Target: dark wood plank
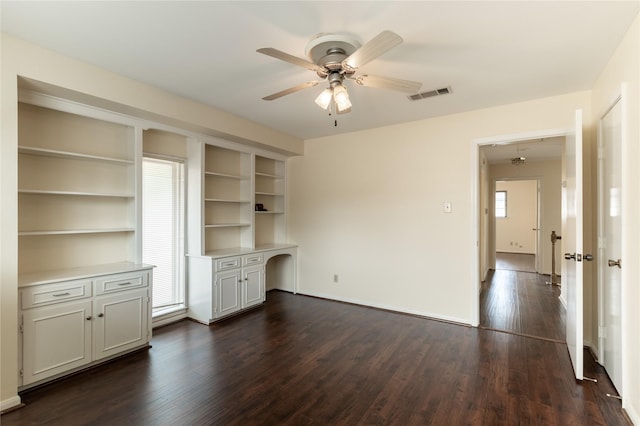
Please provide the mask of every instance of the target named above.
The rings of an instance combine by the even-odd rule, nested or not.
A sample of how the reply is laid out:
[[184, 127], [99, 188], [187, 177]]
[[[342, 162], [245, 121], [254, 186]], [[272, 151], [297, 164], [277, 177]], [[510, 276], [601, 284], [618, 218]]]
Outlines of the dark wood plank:
[[565, 319], [565, 310], [559, 299], [560, 293], [560, 287], [546, 285], [549, 276], [532, 273], [501, 270], [496, 270], [489, 273], [486, 280], [483, 284], [480, 299], [480, 327], [510, 332], [527, 336], [532, 336], [561, 342], [565, 341], [566, 326]]
[[[575, 382], [565, 344], [475, 328], [280, 292], [270, 292], [264, 307], [208, 327], [185, 320], [155, 331], [152, 349], [126, 357], [69, 378], [22, 394], [27, 407], [2, 415], [2, 425], [198, 425], [209, 424], [232, 425], [274, 424], [295, 425], [360, 424], [507, 425], [628, 424], [621, 412], [620, 403], [603, 395], [610, 389], [606, 383]], [[586, 375], [604, 374], [594, 362], [585, 362]]]
[[496, 264], [496, 270], [506, 270], [524, 272], [536, 272], [535, 265], [535, 255], [531, 254], [500, 252], [496, 252], [496, 256], [495, 260]]

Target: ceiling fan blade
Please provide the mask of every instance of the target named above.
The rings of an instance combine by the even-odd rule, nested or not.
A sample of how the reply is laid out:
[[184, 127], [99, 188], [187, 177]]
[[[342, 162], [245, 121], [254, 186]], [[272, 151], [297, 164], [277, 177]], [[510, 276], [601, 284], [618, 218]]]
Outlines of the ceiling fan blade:
[[274, 100], [279, 98], [296, 92], [307, 88], [316, 86], [320, 83], [317, 81], [310, 81], [281, 91], [264, 97], [261, 99], [269, 101]]
[[262, 48], [257, 50], [257, 52], [279, 59], [292, 64], [298, 66], [314, 71], [318, 69], [317, 65], [305, 60], [281, 51], [273, 48]]
[[374, 76], [365, 74], [353, 78], [356, 82], [358, 84], [362, 86], [387, 89], [397, 91], [413, 94], [418, 92], [422, 86], [423, 83], [393, 78]]
[[351, 70], [355, 70], [383, 54], [389, 50], [403, 42], [403, 39], [398, 35], [390, 31], [383, 31], [353, 53], [342, 62], [343, 67]]

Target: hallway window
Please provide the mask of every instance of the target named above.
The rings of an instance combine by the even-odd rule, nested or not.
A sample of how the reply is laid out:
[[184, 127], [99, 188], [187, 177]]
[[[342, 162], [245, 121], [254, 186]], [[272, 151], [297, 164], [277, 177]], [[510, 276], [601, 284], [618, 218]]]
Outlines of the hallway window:
[[495, 218], [507, 218], [507, 191], [496, 191], [495, 198]]
[[153, 316], [163, 315], [185, 307], [184, 252], [184, 166], [181, 162], [164, 160], [144, 157], [143, 162], [143, 257], [143, 262], [156, 266], [153, 273]]

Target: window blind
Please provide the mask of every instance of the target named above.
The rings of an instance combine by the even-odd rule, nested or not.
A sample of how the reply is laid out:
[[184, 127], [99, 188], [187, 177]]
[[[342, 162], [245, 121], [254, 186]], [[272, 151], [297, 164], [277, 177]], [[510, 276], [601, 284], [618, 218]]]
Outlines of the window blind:
[[143, 204], [142, 212], [143, 220], [143, 263], [155, 265], [153, 281], [153, 296], [152, 301], [154, 309], [176, 306], [184, 304], [184, 237], [183, 163], [149, 158], [143, 158]]

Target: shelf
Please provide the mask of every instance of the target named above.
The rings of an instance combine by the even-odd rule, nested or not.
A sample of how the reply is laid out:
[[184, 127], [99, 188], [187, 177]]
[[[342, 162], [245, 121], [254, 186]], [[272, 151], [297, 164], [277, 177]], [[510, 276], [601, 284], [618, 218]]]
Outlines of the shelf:
[[239, 204], [250, 203], [250, 201], [242, 200], [221, 199], [216, 198], [205, 198], [204, 201], [207, 202], [229, 203], [237, 203]]
[[251, 225], [247, 223], [220, 223], [218, 224], [204, 224], [205, 228], [224, 228], [243, 227], [247, 227]]
[[245, 180], [249, 178], [246, 176], [228, 174], [215, 172], [210, 172], [206, 171], [204, 172], [205, 176], [209, 176], [223, 178], [228, 179], [241, 180]]
[[255, 211], [256, 214], [284, 214], [284, 212], [282, 211]]
[[24, 154], [50, 157], [57, 158], [78, 159], [96, 161], [110, 163], [129, 165], [135, 164], [133, 160], [120, 159], [116, 158], [92, 155], [74, 152], [55, 150], [34, 147], [22, 146], [18, 146], [18, 152]]
[[260, 195], [275, 196], [283, 196], [285, 195], [280, 193], [262, 192], [255, 192], [256, 195]]
[[42, 190], [35, 190], [19, 189], [17, 193], [22, 194], [50, 195], [71, 196], [94, 197], [128, 198], [134, 198], [136, 197], [132, 194], [106, 193], [77, 192], [75, 191], [64, 191]]
[[284, 176], [276, 175], [267, 173], [257, 172], [256, 171], [255, 175], [258, 176], [275, 179], [280, 179], [280, 180], [284, 179]]
[[110, 228], [108, 229], [93, 229], [71, 230], [50, 230], [28, 231], [19, 231], [17, 236], [34, 236], [57, 235], [68, 235], [87, 234], [110, 233], [116, 233], [135, 232], [135, 228]]

